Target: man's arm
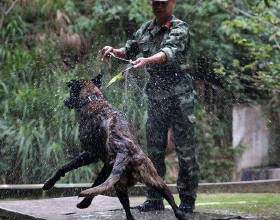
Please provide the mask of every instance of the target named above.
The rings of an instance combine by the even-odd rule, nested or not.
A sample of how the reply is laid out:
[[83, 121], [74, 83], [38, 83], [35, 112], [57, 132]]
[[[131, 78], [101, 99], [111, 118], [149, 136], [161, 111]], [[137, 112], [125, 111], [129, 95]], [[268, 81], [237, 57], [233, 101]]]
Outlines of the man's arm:
[[138, 44], [138, 40], [143, 33], [151, 22], [152, 21], [149, 21], [144, 24], [134, 33], [134, 37], [133, 40], [128, 40], [126, 43], [125, 47], [117, 49], [114, 48], [110, 46], [106, 46], [101, 50], [105, 57], [109, 52], [111, 52], [115, 53], [115, 55], [122, 58], [131, 59], [134, 57], [135, 57], [141, 52]]
[[153, 64], [157, 64], [162, 63], [166, 61], [166, 54], [164, 52], [160, 51], [160, 52], [150, 57], [146, 58], [142, 57], [137, 59], [138, 60], [131, 62], [134, 64], [134, 68], [137, 69], [139, 69], [145, 67], [147, 65]]
[[189, 30], [189, 26], [185, 23], [183, 22], [171, 28], [170, 32], [164, 44], [162, 44], [162, 49], [161, 47], [160, 51], [165, 53], [166, 57], [166, 62], [169, 63], [176, 62], [176, 60], [181, 59], [187, 54], [189, 47], [190, 41]]
[[165, 42], [162, 46], [158, 53], [150, 57], [146, 58], [142, 57], [131, 63], [135, 64], [134, 68], [136, 69], [145, 67], [146, 65], [163, 63], [164, 62], [171, 63], [176, 61], [176, 59], [180, 59], [180, 58], [185, 55], [182, 53], [186, 53], [189, 45], [189, 31], [188, 26], [186, 23], [182, 23], [172, 28]]
[[[135, 69], [139, 69], [151, 64], [157, 64], [165, 62], [167, 57], [166, 58], [166, 54], [164, 52], [160, 51], [160, 52], [150, 57], [146, 58], [143, 57], [139, 58], [133, 62], [134, 66]], [[106, 57], [109, 52], [113, 52], [116, 56], [123, 58], [125, 57], [125, 51], [121, 49], [114, 49], [113, 47], [109, 46], [105, 46], [102, 50], [102, 52]]]

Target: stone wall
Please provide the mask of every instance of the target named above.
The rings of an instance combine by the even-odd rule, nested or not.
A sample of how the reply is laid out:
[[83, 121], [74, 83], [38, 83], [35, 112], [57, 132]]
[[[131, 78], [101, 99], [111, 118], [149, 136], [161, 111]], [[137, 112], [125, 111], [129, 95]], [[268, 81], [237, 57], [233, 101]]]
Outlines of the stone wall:
[[[264, 167], [268, 168], [272, 163], [275, 164], [275, 158], [279, 158], [276, 154], [272, 155], [271, 152], [278, 152], [279, 146], [275, 146], [275, 131], [271, 125], [272, 123], [268, 118], [263, 112], [263, 107], [260, 105], [255, 106], [241, 105], [235, 105], [233, 108], [233, 147], [242, 146], [244, 147], [244, 150], [239, 157], [236, 158], [236, 171], [233, 178], [237, 181], [244, 179], [244, 175], [255, 175], [255, 179], [270, 179], [266, 171], [262, 170]], [[253, 169], [255, 168], [261, 168], [260, 172]]]

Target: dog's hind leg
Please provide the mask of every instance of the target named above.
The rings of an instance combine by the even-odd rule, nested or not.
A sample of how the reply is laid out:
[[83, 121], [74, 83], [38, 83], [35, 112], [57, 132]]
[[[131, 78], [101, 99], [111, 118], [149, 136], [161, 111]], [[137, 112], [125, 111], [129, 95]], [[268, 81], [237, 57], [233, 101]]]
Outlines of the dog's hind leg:
[[90, 197], [92, 198], [96, 196], [97, 195], [101, 194], [107, 190], [108, 190], [115, 185], [114, 184], [118, 182], [125, 169], [130, 161], [129, 158], [128, 151], [127, 153], [124, 149], [123, 152], [118, 153], [116, 157], [114, 165], [111, 173], [107, 180], [99, 186], [82, 191], [79, 196], [82, 197]]
[[[109, 174], [107, 170], [107, 167], [105, 166], [104, 165], [101, 171], [98, 175], [91, 188], [95, 187], [101, 184], [108, 178]], [[94, 198], [86, 198], [88, 197], [84, 198], [81, 202], [77, 204], [77, 207], [81, 209], [88, 208], [90, 205], [93, 199]]]
[[152, 164], [151, 162], [144, 162], [141, 167], [140, 172], [141, 179], [146, 185], [151, 187], [155, 190], [159, 192], [168, 202], [172, 208], [174, 212], [177, 219], [182, 220], [186, 220], [186, 218], [184, 214], [175, 203], [174, 198], [171, 192], [160, 176], [158, 175], [156, 170]]
[[[165, 183], [163, 187], [161, 185], [160, 187], [156, 186], [152, 186], [153, 189], [156, 190], [165, 198], [172, 208], [174, 212], [177, 219], [182, 220], [187, 220], [184, 213], [182, 212], [176, 204], [174, 200], [174, 198], [171, 192], [168, 188], [166, 184]], [[163, 180], [161, 181], [164, 183]]]
[[129, 200], [127, 187], [121, 186], [123, 185], [116, 184], [114, 185], [116, 192], [116, 193], [121, 203], [122, 204], [126, 214], [127, 220], [134, 220], [134, 218], [131, 213], [130, 209], [130, 205]]
[[48, 190], [52, 188], [58, 180], [62, 177], [68, 172], [72, 170], [76, 169], [82, 166], [88, 165], [92, 163], [97, 160], [96, 156], [90, 153], [85, 151], [74, 159], [69, 163], [65, 165], [58, 169], [55, 173], [44, 185], [42, 189], [44, 190]]

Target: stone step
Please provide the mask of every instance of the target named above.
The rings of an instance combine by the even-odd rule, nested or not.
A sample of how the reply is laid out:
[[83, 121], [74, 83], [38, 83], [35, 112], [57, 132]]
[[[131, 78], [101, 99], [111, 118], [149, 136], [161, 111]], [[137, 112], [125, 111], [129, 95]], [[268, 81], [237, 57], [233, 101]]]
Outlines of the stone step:
[[[48, 191], [43, 192], [41, 189], [43, 184], [16, 185], [0, 185], [0, 199], [15, 198], [47, 198], [62, 197], [77, 196], [81, 191], [86, 189], [90, 187], [91, 183], [87, 184], [56, 184], [54, 188]], [[280, 180], [264, 180], [260, 181], [246, 181], [238, 182], [216, 183], [205, 183], [199, 184], [198, 193], [258, 193], [280, 193]], [[145, 185], [139, 184], [129, 190], [130, 196], [146, 196], [146, 189]], [[176, 184], [168, 184], [169, 188], [173, 194], [177, 193]], [[104, 195], [111, 196], [115, 196], [114, 190], [110, 190]]]
[[[122, 206], [117, 198], [104, 196], [96, 196], [93, 201], [90, 207], [86, 209], [80, 209], [76, 208], [76, 204], [78, 201], [77, 197], [58, 198], [50, 199], [32, 200], [0, 202], [0, 216], [10, 219], [21, 220], [37, 219], [35, 220], [69, 220], [88, 219], [95, 220], [104, 219], [125, 220], [125, 213], [122, 209]], [[132, 213], [135, 219], [156, 220], [176, 220], [174, 213], [169, 207], [163, 211], [147, 212], [146, 213], [140, 212], [136, 209], [132, 209]], [[221, 215], [195, 212], [187, 216], [187, 220], [200, 220], [229, 219], [229, 215]], [[143, 203], [135, 198], [130, 200], [131, 208]]]
[[280, 168], [250, 168], [242, 171], [242, 175], [241, 180], [244, 181], [262, 180], [267, 180], [280, 179]]

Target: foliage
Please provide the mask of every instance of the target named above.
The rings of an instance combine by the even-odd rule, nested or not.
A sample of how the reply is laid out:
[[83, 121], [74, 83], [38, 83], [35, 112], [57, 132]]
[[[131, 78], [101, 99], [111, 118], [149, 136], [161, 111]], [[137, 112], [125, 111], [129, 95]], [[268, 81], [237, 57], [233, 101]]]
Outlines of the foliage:
[[[24, 2], [20, 5], [16, 6], [13, 11], [17, 16], [11, 13], [6, 18], [1, 34], [1, 45], [0, 52], [1, 62], [0, 66], [1, 70], [0, 91], [1, 96], [0, 139], [1, 171], [2, 181], [9, 183], [42, 183], [53, 173], [55, 169], [68, 161], [81, 152], [78, 139], [78, 129], [74, 111], [64, 108], [63, 101], [68, 94], [65, 82], [73, 78], [87, 78], [97, 74], [97, 70], [100, 64], [95, 62], [96, 66], [90, 65], [95, 57], [94, 52], [87, 55], [94, 57], [81, 64], [77, 64], [74, 69], [63, 68], [59, 46], [56, 42], [60, 39], [54, 12], [59, 9], [63, 9], [73, 16], [78, 16], [76, 23], [85, 22], [80, 27], [88, 27], [87, 20], [81, 21], [79, 9], [75, 14], [75, 6], [69, 1], [50, 1], [46, 2], [40, 1]], [[127, 109], [127, 117], [136, 120], [143, 111], [143, 107], [128, 109], [128, 105], [133, 105], [132, 93], [128, 93], [127, 103], [123, 103], [124, 91], [112, 88], [107, 95], [121, 110]], [[63, 178], [63, 182], [91, 181], [100, 166], [82, 168], [81, 172], [71, 172]], [[144, 129], [140, 129], [136, 135], [145, 137]], [[139, 123], [142, 127], [145, 122], [145, 118]], [[105, 81], [109, 79], [111, 75], [106, 75]], [[39, 7], [39, 12], [32, 10]], [[83, 32], [82, 28], [76, 32]], [[104, 71], [109, 71], [106, 66]]]
[[201, 178], [200, 182], [230, 182], [232, 179], [232, 175], [234, 168], [235, 162], [232, 158], [236, 157], [242, 150], [242, 147], [233, 148], [231, 145], [231, 135], [232, 133], [230, 124], [232, 120], [231, 115], [231, 103], [224, 103], [224, 106], [220, 108], [216, 114], [212, 111], [204, 107], [203, 103], [197, 101], [196, 105], [195, 114], [197, 118], [196, 134], [197, 142], [197, 155], [200, 166], [200, 174]]
[[[65, 163], [80, 151], [77, 144], [78, 134], [78, 130], [74, 112], [71, 112], [62, 106], [63, 100], [66, 96], [68, 92], [65, 87], [66, 77], [62, 74], [54, 73], [51, 75], [47, 75], [39, 80], [33, 80], [32, 83], [25, 83], [12, 81], [12, 77], [5, 77], [1, 84], [5, 89], [1, 95], [4, 99], [1, 106], [2, 117], [0, 119], [0, 139], [2, 140], [1, 155], [1, 173], [9, 172], [6, 179], [14, 182], [37, 183], [41, 183], [46, 177], [51, 175], [55, 167]], [[72, 180], [77, 181], [84, 178], [89, 179], [93, 174], [92, 169], [84, 168], [83, 176], [70, 174], [66, 177], [66, 181]], [[18, 173], [21, 176], [13, 176], [16, 171], [12, 168], [17, 168], [22, 171]], [[20, 73], [16, 72], [12, 75], [16, 76]], [[26, 75], [27, 79], [33, 75]]]
[[257, 0], [232, 1], [226, 0], [211, 0], [209, 1], [189, 1], [184, 4], [182, 0], [176, 2], [182, 6], [177, 8], [178, 14], [190, 24], [190, 28], [193, 41], [192, 44], [194, 51], [193, 61], [198, 64], [194, 70], [199, 78], [209, 80], [216, 84], [233, 93], [237, 100], [250, 102], [262, 98], [272, 98], [275, 102], [279, 99], [280, 51], [279, 43], [280, 33], [279, 23], [280, 21], [280, 5], [274, 0], [261, 1]]
[[[124, 66], [116, 63], [100, 63], [99, 52], [102, 46], [109, 45], [120, 47], [142, 23], [152, 18], [151, 8], [146, 0], [107, 1], [39, 0], [29, 1], [5, 0], [0, 3], [1, 18], [0, 33], [0, 145], [0, 169], [1, 182], [12, 183], [41, 183], [49, 177], [56, 167], [66, 163], [80, 152], [77, 125], [74, 111], [64, 108], [63, 100], [69, 93], [64, 83], [73, 78], [90, 78], [97, 74], [98, 69], [102, 69], [105, 74], [104, 84]], [[198, 79], [221, 86], [226, 94], [224, 95], [229, 101], [232, 93], [235, 101], [245, 101], [254, 102], [264, 97], [270, 101], [276, 109], [279, 105], [279, 61], [280, 57], [279, 36], [279, 4], [272, 0], [255, 0], [233, 1], [226, 0], [190, 1], [177, 0], [175, 15], [189, 23], [192, 38], [191, 73]], [[215, 113], [207, 108], [207, 104], [198, 97], [196, 104], [198, 155], [201, 167], [202, 181], [228, 181], [233, 167], [232, 157], [237, 153], [231, 148], [231, 118], [223, 115], [226, 110], [221, 108], [220, 112]], [[145, 76], [135, 71], [130, 73], [128, 80], [112, 86], [106, 93], [108, 100], [123, 113], [128, 120], [132, 122], [141, 147], [145, 150], [145, 124], [147, 117], [145, 102], [142, 92]], [[69, 38], [77, 35], [87, 43], [81, 60], [70, 65], [64, 60], [62, 52], [63, 43], [62, 28]], [[67, 182], [91, 182], [100, 165], [92, 167], [86, 167], [74, 172], [70, 172], [62, 181]], [[63, 21], [56, 19], [58, 10], [69, 16]]]

